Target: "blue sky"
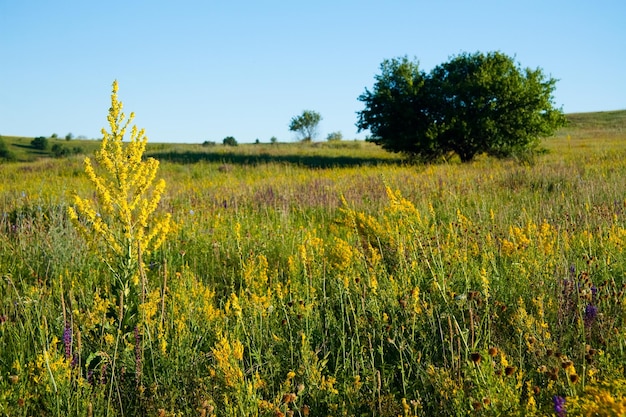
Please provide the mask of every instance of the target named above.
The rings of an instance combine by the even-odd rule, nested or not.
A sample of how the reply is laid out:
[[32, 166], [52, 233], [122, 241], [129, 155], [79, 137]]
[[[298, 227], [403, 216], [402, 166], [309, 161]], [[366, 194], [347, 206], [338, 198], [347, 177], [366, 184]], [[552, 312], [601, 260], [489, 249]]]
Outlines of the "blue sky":
[[356, 133], [356, 112], [363, 108], [357, 97], [373, 84], [382, 60], [406, 55], [418, 60], [426, 72], [458, 53], [500, 51], [515, 57], [522, 67], [541, 67], [544, 73], [560, 80], [556, 87], [555, 104], [566, 112], [578, 112], [626, 109], [626, 1], [532, 0], [511, 2], [503, 0], [446, 1], [352, 0], [285, 1], [241, 0], [219, 1], [169, 1], [0, 0], [0, 135], [39, 136], [74, 134], [100, 139], [110, 101], [111, 83], [117, 78], [125, 112], [136, 112], [135, 125], [146, 130], [149, 141], [199, 143], [209, 139], [220, 143], [225, 136], [234, 136], [239, 142], [268, 141], [273, 135], [283, 142], [296, 138], [288, 129], [290, 118], [309, 108], [322, 114], [319, 139], [340, 130], [345, 138], [364, 138], [367, 132]]

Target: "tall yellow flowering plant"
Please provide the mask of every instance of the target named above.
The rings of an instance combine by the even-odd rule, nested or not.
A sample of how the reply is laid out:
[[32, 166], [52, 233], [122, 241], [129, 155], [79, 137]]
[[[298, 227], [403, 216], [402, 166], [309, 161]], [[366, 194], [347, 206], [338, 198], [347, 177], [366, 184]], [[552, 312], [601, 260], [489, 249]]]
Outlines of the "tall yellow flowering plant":
[[69, 215], [75, 225], [93, 249], [98, 253], [114, 274], [115, 278], [114, 288], [119, 304], [119, 319], [123, 318], [125, 310], [129, 306], [136, 310], [138, 303], [138, 291], [133, 289], [139, 282], [140, 271], [143, 271], [142, 257], [159, 248], [172, 227], [171, 215], [167, 213], [159, 219], [153, 218], [165, 188], [165, 181], [161, 179], [155, 182], [159, 162], [153, 158], [143, 158], [147, 142], [144, 129], [138, 130], [134, 124], [131, 129], [130, 142], [124, 145], [123, 140], [127, 130], [134, 117], [134, 112], [127, 119], [122, 110], [123, 104], [117, 98], [118, 84], [116, 80], [112, 86], [111, 105], [107, 118], [110, 130], [102, 129], [103, 137], [101, 147], [95, 154], [97, 164], [93, 164], [90, 158], [85, 158], [85, 172], [95, 188], [95, 200], [74, 195], [74, 206], [69, 208]]

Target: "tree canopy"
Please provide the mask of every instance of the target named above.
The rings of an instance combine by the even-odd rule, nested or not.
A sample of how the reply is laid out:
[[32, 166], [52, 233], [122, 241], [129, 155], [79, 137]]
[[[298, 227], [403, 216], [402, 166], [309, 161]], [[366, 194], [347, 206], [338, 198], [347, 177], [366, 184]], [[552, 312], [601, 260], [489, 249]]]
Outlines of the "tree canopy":
[[236, 139], [232, 136], [228, 136], [223, 139], [223, 145], [226, 146], [238, 146], [238, 143]]
[[45, 137], [41, 136], [39, 137], [35, 137], [35, 138], [31, 140], [31, 146], [36, 149], [41, 150], [46, 150], [49, 146], [49, 140]]
[[498, 52], [459, 55], [436, 67], [428, 74], [420, 70], [418, 61], [411, 61], [406, 57], [382, 61], [380, 74], [375, 76], [375, 85], [371, 91], [367, 89], [358, 99], [365, 104], [365, 109], [359, 112], [357, 126], [361, 130], [369, 129], [373, 136], [370, 140], [388, 150], [403, 153], [428, 161], [454, 153], [464, 162], [471, 161], [477, 155], [483, 153], [503, 157], [536, 149], [540, 138], [550, 135], [566, 121], [562, 111], [554, 107], [552, 94], [557, 80], [545, 76], [541, 69], [521, 69], [512, 58]]
[[317, 129], [322, 118], [320, 114], [314, 111], [308, 110], [304, 110], [301, 115], [292, 117], [289, 126], [289, 130], [296, 132], [300, 135], [301, 139], [305, 141], [310, 141], [317, 136]]

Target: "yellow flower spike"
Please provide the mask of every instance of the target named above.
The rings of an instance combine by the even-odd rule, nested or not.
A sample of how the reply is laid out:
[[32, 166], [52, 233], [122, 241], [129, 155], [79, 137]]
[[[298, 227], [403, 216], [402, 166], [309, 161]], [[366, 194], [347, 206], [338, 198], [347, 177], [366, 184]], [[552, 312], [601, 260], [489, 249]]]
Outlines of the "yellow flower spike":
[[100, 256], [116, 275], [118, 291], [123, 287], [125, 292], [138, 273], [140, 253], [147, 254], [157, 249], [163, 242], [171, 229], [171, 216], [168, 214], [158, 219], [155, 215], [165, 188], [164, 180], [155, 181], [159, 165], [158, 161], [152, 158], [142, 159], [147, 143], [144, 129], [139, 129], [134, 125], [130, 128], [131, 138], [128, 144], [123, 143], [125, 134], [135, 116], [132, 111], [127, 119], [122, 110], [123, 105], [117, 98], [118, 84], [116, 80], [112, 86], [111, 105], [107, 118], [110, 130], [102, 129], [103, 136], [100, 149], [95, 153], [95, 161], [86, 157], [84, 163], [86, 176], [95, 188], [96, 201], [75, 196], [74, 206], [68, 209], [69, 216], [87, 242]]
[[214, 348], [211, 349], [215, 362], [213, 370], [223, 378], [227, 387], [236, 387], [242, 383], [244, 375], [239, 362], [243, 359], [243, 345], [236, 338], [232, 342], [226, 337], [224, 335]]

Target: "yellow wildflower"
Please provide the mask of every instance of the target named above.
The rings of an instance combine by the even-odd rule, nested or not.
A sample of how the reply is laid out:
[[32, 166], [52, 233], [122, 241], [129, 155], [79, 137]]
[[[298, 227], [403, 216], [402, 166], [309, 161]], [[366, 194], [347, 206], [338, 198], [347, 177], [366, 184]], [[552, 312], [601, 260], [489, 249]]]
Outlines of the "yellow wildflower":
[[[171, 228], [171, 218], [168, 213], [159, 220], [150, 219], [156, 210], [165, 187], [165, 182], [160, 180], [153, 184], [160, 163], [152, 158], [142, 160], [147, 141], [144, 130], [138, 130], [134, 125], [131, 130], [131, 139], [127, 146], [123, 145], [124, 134], [135, 116], [132, 112], [127, 120], [122, 110], [122, 103], [117, 99], [118, 83], [114, 81], [111, 99], [111, 105], [107, 119], [110, 127], [110, 133], [103, 129], [101, 148], [96, 152], [95, 159], [102, 173], [98, 173], [90, 157], [84, 160], [85, 172], [95, 189], [97, 204], [89, 198], [74, 197], [74, 206], [68, 209], [69, 215], [78, 229], [90, 244], [96, 248], [103, 242], [105, 248], [104, 252], [98, 251], [104, 259], [112, 268], [121, 269], [128, 279], [133, 275], [129, 268], [137, 262], [139, 252], [146, 254], [159, 248]], [[108, 263], [111, 255], [118, 261], [113, 265]]]

